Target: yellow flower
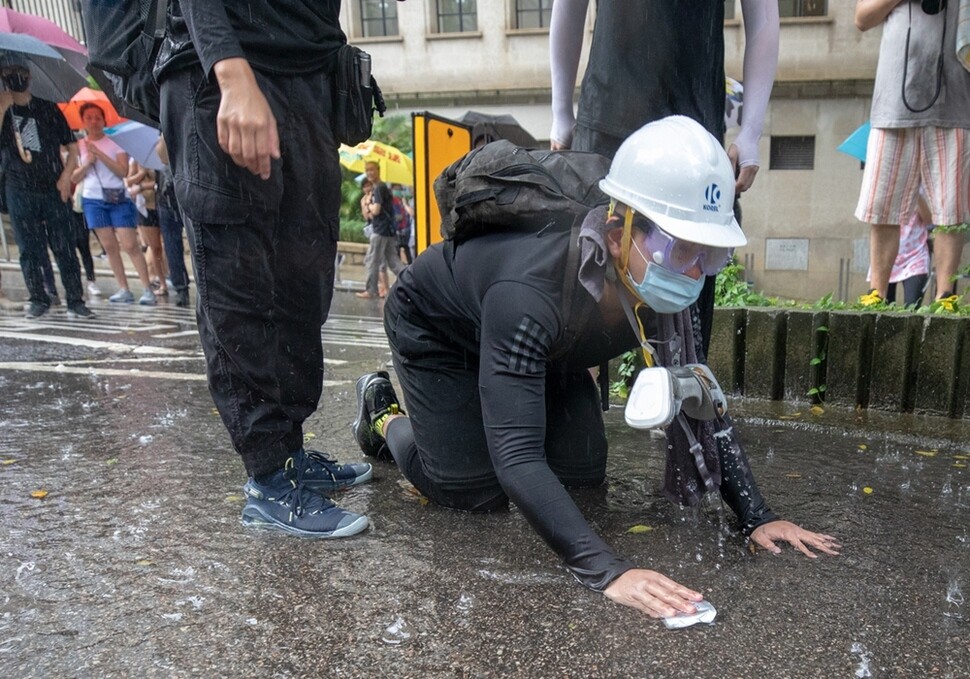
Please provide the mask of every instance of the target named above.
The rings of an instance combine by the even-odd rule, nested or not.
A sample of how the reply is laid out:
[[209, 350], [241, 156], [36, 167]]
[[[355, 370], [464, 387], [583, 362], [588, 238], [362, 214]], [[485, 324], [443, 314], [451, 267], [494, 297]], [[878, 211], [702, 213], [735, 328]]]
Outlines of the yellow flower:
[[956, 312], [957, 310], [960, 297], [957, 295], [954, 295], [938, 300], [941, 309], [951, 313]]

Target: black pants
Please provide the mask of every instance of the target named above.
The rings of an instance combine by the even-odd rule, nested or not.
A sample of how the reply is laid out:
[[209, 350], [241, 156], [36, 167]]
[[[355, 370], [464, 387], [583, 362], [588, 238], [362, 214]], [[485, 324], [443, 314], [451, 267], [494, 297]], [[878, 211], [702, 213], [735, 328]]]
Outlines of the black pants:
[[54, 254], [58, 266], [68, 305], [81, 302], [83, 293], [80, 277], [80, 268], [74, 252], [75, 241], [73, 225], [70, 220], [70, 209], [60, 198], [56, 190], [38, 191], [16, 187], [6, 182], [6, 196], [10, 219], [16, 242], [20, 251], [20, 263], [28, 293], [30, 302], [48, 306], [51, 301], [44, 284], [43, 264], [46, 259], [49, 267], [48, 245]]
[[177, 208], [168, 207], [160, 204], [158, 208], [158, 214], [164, 251], [168, 264], [170, 277], [176, 291], [187, 291], [189, 286], [189, 280], [185, 264], [183, 235], [184, 227], [181, 217]]
[[75, 246], [80, 256], [87, 280], [92, 282], [96, 280], [94, 265], [89, 240], [92, 232], [87, 228], [83, 214], [78, 213], [71, 210], [70, 213], [74, 230], [75, 242]]
[[340, 201], [340, 167], [330, 121], [330, 87], [326, 75], [268, 78], [257, 72], [257, 80], [277, 119], [282, 158], [273, 161], [271, 178], [264, 180], [237, 165], [217, 146], [216, 115], [220, 98], [217, 85], [196, 68], [175, 73], [162, 83], [162, 122], [175, 177], [177, 196], [192, 246], [198, 295], [197, 314], [211, 395], [250, 476], [276, 471], [303, 442], [302, 422], [314, 412], [322, 391], [323, 357], [320, 332], [332, 299]]
[[[443, 506], [466, 511], [488, 511], [506, 507], [509, 500], [498, 481], [486, 441], [478, 383], [478, 357], [451, 342], [396, 295], [389, 295], [385, 312], [385, 326], [391, 347], [395, 370], [402, 386], [404, 404], [410, 418], [391, 421], [387, 430], [388, 447], [399, 468], [412, 484], [432, 501]], [[598, 390], [586, 369], [573, 372], [547, 374], [546, 384], [546, 458], [550, 468], [566, 487], [596, 487], [605, 480], [607, 445]]]

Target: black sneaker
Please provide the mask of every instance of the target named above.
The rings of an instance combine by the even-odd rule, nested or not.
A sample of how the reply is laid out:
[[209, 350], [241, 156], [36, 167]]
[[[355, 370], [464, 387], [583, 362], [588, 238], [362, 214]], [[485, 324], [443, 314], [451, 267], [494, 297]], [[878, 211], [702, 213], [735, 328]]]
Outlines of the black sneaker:
[[242, 512], [242, 523], [247, 526], [264, 527], [302, 536], [320, 538], [335, 538], [352, 536], [366, 529], [369, 523], [366, 516], [341, 509], [328, 499], [309, 488], [304, 477], [306, 465], [298, 464], [294, 458], [289, 458], [283, 469], [260, 480], [250, 478], [243, 488], [248, 501]]
[[69, 305], [66, 314], [69, 319], [90, 319], [95, 317], [95, 313], [90, 310], [84, 302], [78, 302]]
[[175, 305], [178, 307], [189, 307], [189, 292], [187, 288], [183, 290], [175, 290]]
[[301, 451], [293, 457], [295, 465], [302, 466], [303, 481], [312, 490], [325, 494], [364, 483], [371, 480], [373, 475], [373, 469], [370, 463], [359, 463], [339, 464], [324, 453], [317, 451]]
[[29, 302], [25, 307], [25, 317], [32, 319], [39, 318], [47, 313], [49, 306], [36, 302]]
[[50, 299], [49, 306], [61, 306], [62, 302], [58, 294], [56, 292], [52, 293], [48, 293]]
[[352, 431], [355, 438], [364, 454], [384, 460], [388, 460], [392, 457], [386, 447], [386, 442], [382, 432], [382, 425], [387, 416], [404, 412], [400, 407], [397, 397], [386, 371], [378, 371], [361, 376], [356, 383], [356, 392], [358, 408], [357, 417], [352, 425]]

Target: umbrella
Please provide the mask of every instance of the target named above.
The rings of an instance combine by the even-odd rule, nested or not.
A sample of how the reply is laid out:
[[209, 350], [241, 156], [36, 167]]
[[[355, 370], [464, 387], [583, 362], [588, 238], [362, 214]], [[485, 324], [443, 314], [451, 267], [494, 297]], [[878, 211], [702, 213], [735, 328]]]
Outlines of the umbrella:
[[127, 121], [113, 127], [106, 129], [105, 133], [133, 159], [143, 166], [155, 170], [162, 170], [165, 166], [157, 154], [157, 144], [161, 135], [159, 130], [144, 124], [133, 121]]
[[37, 38], [24, 34], [0, 32], [0, 59], [7, 64], [22, 65], [31, 71], [30, 93], [36, 97], [53, 101], [68, 101], [72, 95], [87, 84], [86, 76], [73, 67], [61, 54]]
[[493, 115], [481, 113], [476, 111], [467, 111], [458, 121], [472, 128], [472, 136], [473, 146], [477, 146], [482, 140], [486, 143], [500, 139], [505, 139], [520, 147], [529, 148], [538, 148], [538, 142], [531, 134], [522, 127], [514, 117], [508, 114]]
[[0, 32], [27, 35], [38, 39], [56, 50], [77, 70], [83, 73], [87, 64], [87, 51], [79, 42], [55, 23], [45, 18], [12, 10], [7, 8], [0, 8]]
[[359, 172], [364, 171], [366, 163], [370, 161], [377, 162], [380, 168], [380, 177], [383, 182], [410, 185], [414, 184], [413, 164], [411, 158], [393, 146], [374, 140], [368, 140], [353, 147], [342, 144], [339, 149], [339, 158], [341, 165], [352, 171]]
[[867, 121], [857, 129], [837, 147], [837, 150], [847, 154], [863, 162], [866, 160], [867, 146], [870, 129], [870, 122]]
[[80, 129], [84, 127], [80, 112], [81, 106], [86, 103], [93, 103], [97, 105], [104, 111], [106, 127], [117, 125], [125, 120], [117, 112], [103, 91], [93, 89], [85, 87], [80, 90], [66, 103], [60, 103], [59, 106], [69, 125], [73, 129]]

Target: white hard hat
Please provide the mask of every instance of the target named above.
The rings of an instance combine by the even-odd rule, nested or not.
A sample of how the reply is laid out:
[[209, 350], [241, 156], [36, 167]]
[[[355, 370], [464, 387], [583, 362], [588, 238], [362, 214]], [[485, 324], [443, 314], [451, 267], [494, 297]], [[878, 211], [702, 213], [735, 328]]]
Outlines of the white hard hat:
[[734, 217], [735, 178], [732, 165], [720, 142], [695, 120], [684, 116], [670, 116], [643, 126], [624, 141], [616, 153], [607, 176], [599, 182], [599, 187], [605, 194], [649, 218], [670, 235], [683, 240], [718, 247], [740, 247], [748, 242]]

